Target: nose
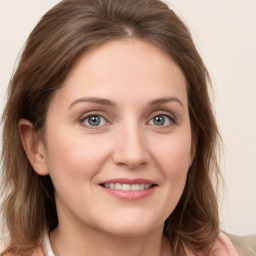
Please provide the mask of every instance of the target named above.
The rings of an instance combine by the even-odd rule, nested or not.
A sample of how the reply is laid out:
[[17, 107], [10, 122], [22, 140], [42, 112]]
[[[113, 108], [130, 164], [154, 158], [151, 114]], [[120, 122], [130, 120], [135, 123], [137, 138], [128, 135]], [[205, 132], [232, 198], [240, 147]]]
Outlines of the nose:
[[147, 148], [147, 144], [146, 137], [143, 131], [143, 128], [138, 127], [138, 125], [130, 125], [127, 127], [123, 127], [119, 129], [115, 137], [115, 144], [112, 157], [115, 164], [121, 166], [125, 166], [132, 170], [137, 169], [147, 164], [149, 160], [149, 154]]

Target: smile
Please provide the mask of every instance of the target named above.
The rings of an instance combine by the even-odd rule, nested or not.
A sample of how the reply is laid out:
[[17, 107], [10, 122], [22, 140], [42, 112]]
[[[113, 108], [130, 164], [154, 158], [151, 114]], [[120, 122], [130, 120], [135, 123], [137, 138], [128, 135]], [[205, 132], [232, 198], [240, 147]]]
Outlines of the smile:
[[153, 184], [129, 184], [113, 183], [106, 183], [101, 185], [104, 187], [110, 189], [120, 190], [125, 191], [140, 191], [149, 189], [153, 187], [155, 185]]
[[119, 179], [114, 179], [105, 181], [99, 184], [102, 189], [108, 194], [122, 200], [127, 200], [131, 201], [138, 200], [143, 198], [148, 197], [153, 193], [158, 186], [154, 181], [145, 179], [137, 179], [117, 178]]

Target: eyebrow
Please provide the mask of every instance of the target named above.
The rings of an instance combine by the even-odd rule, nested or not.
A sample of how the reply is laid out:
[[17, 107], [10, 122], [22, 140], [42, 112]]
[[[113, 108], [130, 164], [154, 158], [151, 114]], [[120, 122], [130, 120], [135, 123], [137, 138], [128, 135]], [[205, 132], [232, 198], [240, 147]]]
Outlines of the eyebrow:
[[[99, 105], [115, 107], [117, 104], [112, 101], [108, 99], [101, 98], [95, 97], [83, 97], [78, 99], [77, 99], [70, 104], [69, 109], [76, 105], [76, 104], [85, 102], [94, 103]], [[164, 104], [170, 102], [175, 102], [179, 103], [183, 108], [184, 106], [181, 100], [180, 100], [176, 97], [170, 97], [168, 98], [161, 98], [154, 100], [149, 103], [149, 105], [154, 106]]]
[[101, 98], [95, 97], [83, 97], [81, 98], [80, 98], [74, 101], [70, 104], [69, 108], [71, 108], [75, 105], [79, 103], [87, 102], [92, 103], [96, 103], [94, 104], [109, 106], [114, 107], [117, 105], [114, 102], [108, 99]]
[[181, 100], [176, 97], [170, 97], [168, 98], [162, 98], [154, 100], [150, 102], [150, 105], [153, 106], [164, 104], [170, 102], [175, 102], [179, 103], [183, 108], [184, 106], [184, 105]]

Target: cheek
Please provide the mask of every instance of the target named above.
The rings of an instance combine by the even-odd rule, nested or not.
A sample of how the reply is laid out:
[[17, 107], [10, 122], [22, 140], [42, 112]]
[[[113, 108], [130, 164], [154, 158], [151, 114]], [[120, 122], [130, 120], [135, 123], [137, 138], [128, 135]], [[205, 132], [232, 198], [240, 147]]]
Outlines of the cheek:
[[163, 178], [164, 176], [164, 182], [167, 189], [166, 192], [166, 197], [169, 198], [172, 194], [172, 200], [174, 204], [178, 201], [183, 191], [186, 181], [188, 171], [190, 167], [191, 161], [191, 141], [189, 132], [184, 134], [184, 136], [174, 136], [168, 140], [165, 140], [165, 142], [161, 143], [161, 146], [155, 147], [153, 155], [154, 154], [156, 161], [154, 161], [158, 164], [158, 168], [162, 173]]
[[99, 171], [100, 167], [107, 158], [109, 150], [106, 143], [104, 145], [100, 139], [95, 140], [95, 137], [86, 137], [82, 134], [73, 134], [72, 136], [65, 134], [61, 133], [63, 134], [59, 134], [48, 139], [47, 149], [47, 162], [52, 178], [59, 176], [58, 179], [67, 180], [72, 179], [72, 180], [77, 179], [77, 183], [78, 182], [84, 183], [86, 178], [93, 177]]
[[173, 195], [177, 193], [177, 195], [181, 195], [182, 192], [186, 181], [187, 175], [188, 170], [190, 166], [190, 152], [187, 148], [181, 147], [174, 147], [167, 149], [166, 148], [165, 154], [162, 158], [162, 171], [165, 178], [165, 181], [169, 187], [169, 189], [173, 191], [172, 192]]
[[154, 152], [151, 153], [154, 155], [157, 163], [161, 166], [164, 173], [168, 176], [173, 176], [178, 178], [186, 173], [190, 166], [191, 162], [191, 144], [190, 134], [183, 134], [183, 136], [175, 136], [167, 138], [160, 143], [154, 143]]
[[163, 222], [169, 217], [176, 207], [182, 195], [186, 181], [187, 177], [187, 173], [190, 166], [191, 157], [190, 155], [191, 145], [190, 132], [186, 133], [182, 133], [182, 136], [175, 135], [171, 135], [167, 137], [163, 141], [158, 140], [158, 143], [154, 142], [154, 151], [151, 151], [151, 155], [157, 165], [157, 170], [161, 173], [162, 179], [162, 183], [160, 184], [159, 191], [161, 191], [161, 197], [157, 199], [158, 208], [161, 212], [162, 219], [160, 220]]

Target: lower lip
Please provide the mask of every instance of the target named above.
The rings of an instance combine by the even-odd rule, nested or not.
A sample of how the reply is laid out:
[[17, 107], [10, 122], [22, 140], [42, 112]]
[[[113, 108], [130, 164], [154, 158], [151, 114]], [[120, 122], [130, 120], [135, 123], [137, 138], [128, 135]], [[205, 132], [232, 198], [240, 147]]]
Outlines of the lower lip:
[[129, 190], [128, 191], [118, 190], [106, 188], [101, 186], [102, 189], [106, 192], [112, 196], [119, 198], [120, 199], [133, 201], [131, 200], [138, 200], [149, 196], [154, 192], [156, 187], [155, 186], [151, 188], [144, 190], [133, 191]]

